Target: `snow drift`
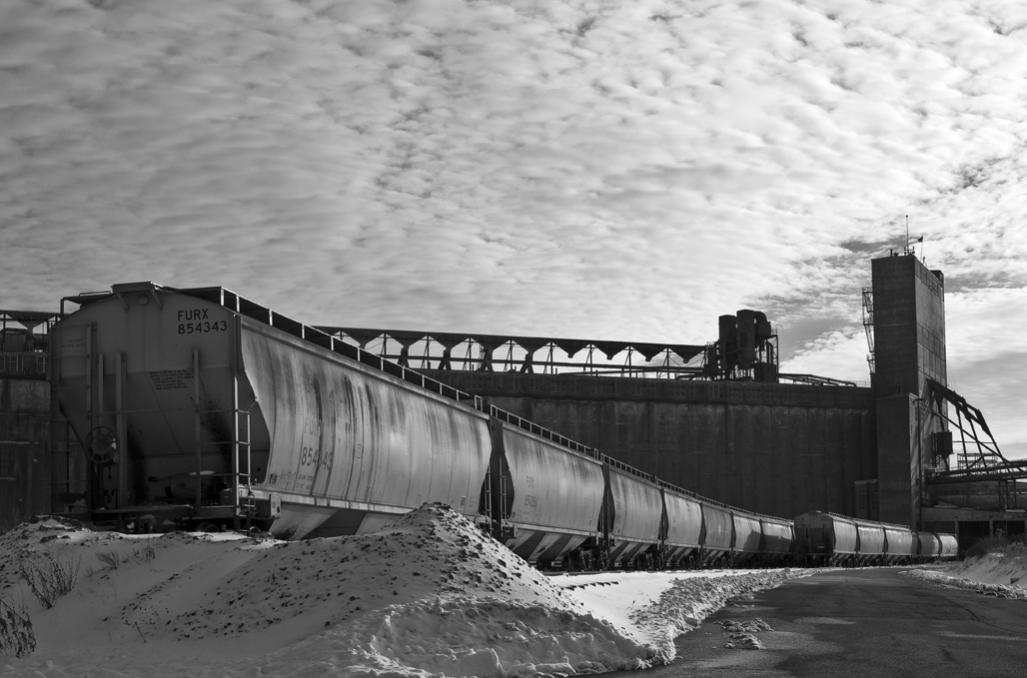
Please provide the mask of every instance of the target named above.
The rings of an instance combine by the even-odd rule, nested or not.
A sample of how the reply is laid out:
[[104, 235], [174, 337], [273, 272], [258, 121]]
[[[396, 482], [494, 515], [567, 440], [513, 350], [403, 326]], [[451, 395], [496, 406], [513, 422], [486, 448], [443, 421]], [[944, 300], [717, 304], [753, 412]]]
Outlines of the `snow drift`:
[[908, 574], [940, 585], [973, 590], [986, 595], [1005, 598], [1027, 599], [1027, 552], [1022, 544], [1010, 544], [1001, 550], [967, 558], [966, 560], [950, 564], [940, 569], [922, 569], [909, 571]]
[[[24, 525], [0, 537], [0, 595], [15, 611], [32, 620], [37, 647], [30, 656], [0, 658], [0, 675], [139, 677], [288, 675], [399, 676], [528, 676], [581, 674], [644, 668], [673, 660], [673, 639], [737, 594], [779, 584], [800, 571], [679, 572], [675, 573], [616, 572], [579, 576], [546, 577], [479, 530], [469, 519], [442, 505], [425, 505], [377, 532], [357, 536], [284, 542], [235, 534], [180, 533], [135, 536], [96, 532], [52, 520]], [[31, 592], [22, 570], [54, 563], [67, 571], [75, 583], [48, 608]]]

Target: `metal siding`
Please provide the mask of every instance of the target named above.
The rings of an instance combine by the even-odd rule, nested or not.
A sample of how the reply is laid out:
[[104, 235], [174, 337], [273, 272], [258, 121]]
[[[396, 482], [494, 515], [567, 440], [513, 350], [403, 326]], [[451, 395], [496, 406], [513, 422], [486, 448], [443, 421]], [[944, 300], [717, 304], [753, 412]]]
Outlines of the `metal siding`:
[[883, 555], [885, 552], [885, 533], [884, 528], [880, 525], [861, 523], [856, 524], [859, 540], [859, 554], [867, 556], [870, 555]]
[[892, 558], [896, 559], [909, 556], [915, 553], [914, 545], [915, 535], [910, 529], [901, 526], [883, 525], [886, 541], [885, 546], [887, 554]]
[[704, 530], [704, 548], [708, 550], [729, 551], [733, 544], [733, 522], [730, 510], [727, 508], [713, 505], [703, 502], [702, 507]]
[[765, 517], [761, 519], [763, 537], [761, 551], [768, 554], [785, 554], [791, 551], [794, 538], [794, 529], [793, 522], [785, 519], [777, 519]]
[[41, 443], [18, 440], [0, 440], [0, 532], [13, 528], [22, 521], [30, 518], [42, 504], [45, 512], [45, 500], [40, 502], [41, 497], [36, 496], [36, 491], [40, 483], [31, 481], [33, 468], [37, 466], [38, 460], [44, 456]]
[[[230, 424], [232, 404], [232, 381], [231, 360], [234, 343], [233, 315], [218, 305], [181, 294], [159, 292], [160, 305], [151, 300], [141, 304], [142, 296], [126, 295], [124, 303], [116, 297], [92, 303], [60, 321], [52, 330], [57, 396], [72, 428], [84, 439], [94, 424], [116, 429], [115, 383], [118, 354], [124, 355], [123, 409], [130, 439], [119, 446], [130, 456], [129, 496], [121, 503], [144, 503], [163, 496], [166, 488], [177, 498], [194, 499], [197, 469], [211, 478], [231, 471], [231, 458], [221, 443]], [[92, 417], [86, 388], [90, 379], [96, 380]], [[199, 355], [199, 385], [193, 375], [193, 351]], [[204, 451], [201, 465], [195, 462], [198, 442]], [[197, 405], [200, 411], [200, 441], [196, 440]], [[99, 412], [98, 401], [103, 398], [103, 412]], [[102, 381], [99, 373], [102, 356]]]
[[939, 553], [942, 558], [954, 558], [958, 556], [958, 542], [954, 534], [939, 534], [938, 536], [940, 552]]
[[737, 553], [754, 554], [759, 551], [761, 538], [761, 527], [759, 519], [752, 515], [732, 510], [732, 518], [734, 529], [733, 551]]
[[597, 460], [577, 454], [504, 424], [503, 441], [506, 457], [514, 487], [510, 519], [516, 522], [560, 530], [571, 530], [592, 533], [596, 531], [603, 498], [604, 484], [601, 463]]
[[[854, 521], [845, 517], [821, 511], [809, 511], [797, 516], [794, 520], [796, 539], [806, 540], [811, 535], [822, 533], [830, 539], [833, 553], [839, 555], [853, 555], [857, 554], [858, 538], [858, 531]], [[803, 543], [804, 548], [812, 545]]]
[[834, 536], [836, 553], [853, 554], [857, 553], [859, 535], [857, 527], [853, 521], [841, 517], [827, 515]]
[[[62, 469], [51, 466], [50, 452], [52, 445], [49, 439], [50, 389], [44, 380], [0, 377], [0, 533], [33, 516], [52, 512], [51, 498], [57, 473]], [[68, 490], [66, 486], [56, 485], [61, 490]]]
[[935, 558], [941, 555], [941, 543], [939, 537], [934, 533], [921, 531], [917, 533], [919, 545], [918, 555], [922, 558]]
[[429, 500], [447, 503], [465, 514], [475, 514], [490, 452], [487, 419], [436, 396], [353, 363], [316, 346], [301, 344], [253, 321], [244, 318], [241, 345], [243, 363], [271, 432], [271, 451], [265, 488], [270, 490], [374, 505], [384, 508], [412, 509]]
[[486, 375], [454, 372], [436, 374], [440, 379], [496, 400], [497, 404], [595, 447], [605, 453], [675, 485], [760, 513], [789, 517], [814, 508], [847, 514], [854, 481], [875, 477], [876, 441], [873, 435], [873, 398], [870, 388], [819, 387], [781, 384], [702, 382], [495, 373]]
[[664, 499], [668, 522], [668, 529], [666, 539], [667, 546], [677, 546], [696, 547], [700, 545], [702, 533], [702, 505], [697, 499], [664, 490]]
[[659, 488], [650, 482], [623, 473], [611, 467], [609, 474], [610, 488], [615, 507], [614, 522], [611, 534], [616, 539], [651, 542], [656, 542], [659, 538], [659, 530], [662, 513], [662, 500]]

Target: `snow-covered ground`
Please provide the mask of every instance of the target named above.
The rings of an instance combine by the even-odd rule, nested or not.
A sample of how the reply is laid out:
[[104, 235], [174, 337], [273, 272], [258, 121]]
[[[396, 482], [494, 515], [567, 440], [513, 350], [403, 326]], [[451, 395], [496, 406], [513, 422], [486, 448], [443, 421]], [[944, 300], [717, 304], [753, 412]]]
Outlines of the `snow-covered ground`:
[[1022, 544], [1010, 544], [1001, 550], [974, 557], [948, 565], [942, 569], [926, 569], [910, 570], [909, 574], [940, 585], [975, 590], [983, 594], [1006, 598], [1027, 599], [1027, 551]]
[[[425, 506], [375, 534], [284, 543], [227, 534], [185, 533], [139, 536], [92, 532], [51, 521], [27, 524], [0, 537], [0, 598], [31, 620], [37, 648], [29, 656], [0, 658], [0, 675], [105, 678], [193, 676], [523, 676], [588, 673], [653, 666], [673, 659], [675, 637], [691, 628], [733, 596], [779, 584], [802, 570], [671, 572], [625, 572], [547, 577], [527, 565], [503, 546], [480, 533], [468, 519], [444, 507]], [[27, 587], [22, 566], [31, 572], [54, 567], [77, 574], [74, 587], [46, 610]]]
[[[25, 525], [0, 536], [0, 600], [18, 615], [31, 619], [36, 649], [25, 657], [0, 657], [0, 675], [57, 678], [166, 678], [185, 676], [529, 676], [578, 674], [651, 667], [674, 660], [674, 641], [732, 598], [811, 573], [800, 569], [601, 573], [545, 576], [484, 535], [466, 517], [434, 504], [414, 511], [378, 532], [360, 536], [285, 542], [233, 534], [181, 533], [136, 536], [91, 531], [50, 520]], [[1027, 568], [1021, 551], [985, 556], [937, 569], [908, 572], [947, 585], [973, 586], [1002, 595], [1027, 596], [1019, 582]], [[74, 586], [47, 610], [29, 588], [24, 573], [40, 575], [39, 585], [53, 581], [55, 572], [74, 580]]]

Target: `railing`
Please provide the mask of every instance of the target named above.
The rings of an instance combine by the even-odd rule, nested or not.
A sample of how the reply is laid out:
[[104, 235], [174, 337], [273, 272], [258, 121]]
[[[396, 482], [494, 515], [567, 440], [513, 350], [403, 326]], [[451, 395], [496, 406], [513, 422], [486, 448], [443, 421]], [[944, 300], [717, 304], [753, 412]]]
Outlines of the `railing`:
[[42, 352], [5, 352], [0, 354], [0, 377], [28, 378], [37, 379], [47, 379], [47, 354]]
[[588, 446], [573, 440], [528, 420], [522, 418], [512, 413], [494, 406], [489, 405], [489, 415], [529, 432], [568, 448], [599, 460], [600, 454], [596, 448]]
[[[611, 467], [648, 481], [661, 488], [697, 498], [704, 502], [760, 517], [764, 516], [719, 502], [661, 481], [656, 476], [601, 453], [596, 448], [585, 445], [502, 409], [489, 405], [481, 398], [452, 387], [415, 370], [354, 345], [322, 329], [305, 325], [219, 287], [212, 288], [168, 289], [218, 304], [229, 310], [285, 332], [293, 336], [377, 369], [407, 382], [456, 401], [469, 401], [475, 409], [554, 443], [601, 461]], [[196, 501], [199, 506], [203, 501], [203, 447], [231, 445], [235, 447], [235, 467], [231, 473], [211, 474], [233, 480], [229, 493], [237, 509], [236, 518], [247, 513], [249, 496], [241, 496], [240, 489], [250, 496], [253, 482], [248, 411], [235, 409], [233, 413], [235, 432], [232, 440], [208, 441], [197, 440]], [[67, 297], [61, 301], [62, 317], [66, 301], [83, 305], [108, 297], [110, 293], [88, 293], [73, 297]], [[0, 356], [14, 355], [25, 361], [27, 356], [42, 361], [32, 364], [42, 378], [46, 378], [46, 353], [30, 353], [26, 354], [0, 354]], [[134, 289], [141, 286], [154, 296], [159, 287], [147, 282], [113, 287], [113, 294], [119, 294], [119, 287]], [[668, 349], [684, 352], [697, 347], [672, 347]], [[667, 368], [647, 366], [642, 369], [663, 371]], [[205, 412], [189, 408], [198, 419]], [[246, 458], [245, 472], [241, 461], [244, 454]], [[133, 412], [129, 410], [120, 410], [122, 416]], [[24, 362], [14, 362], [19, 368]], [[66, 449], [70, 455], [70, 442]], [[785, 520], [771, 516], [764, 517]]]
[[654, 474], [646, 472], [607, 455], [602, 455], [603, 461], [610, 467], [615, 468], [626, 473], [651, 482], [656, 484], [660, 483]]
[[193, 288], [176, 290], [182, 293], [216, 303], [227, 309], [287, 333], [293, 336], [387, 373], [444, 397], [458, 401], [471, 401], [476, 409], [482, 410], [481, 399], [400, 364], [391, 361], [385, 356], [370, 352], [314, 327], [306, 325], [223, 288]]
[[[459, 402], [466, 402], [474, 408], [565, 447], [598, 459], [600, 455], [596, 449], [575, 441], [513, 414], [490, 405], [486, 408], [484, 400], [480, 397], [453, 387], [399, 363], [388, 360], [386, 356], [366, 350], [318, 328], [306, 325], [220, 287], [203, 288], [181, 288], [174, 291], [215, 303], [229, 310], [351, 359], [446, 398]], [[65, 301], [81, 304], [87, 304], [110, 295], [102, 293], [90, 293], [62, 300], [62, 311]], [[147, 283], [142, 285], [151, 293], [156, 292], [157, 286]], [[114, 294], [118, 293], [120, 287], [137, 287], [133, 284], [128, 286], [114, 286]]]
[[[702, 353], [705, 347], [698, 345], [520, 336], [318, 326], [318, 329], [340, 339], [345, 339], [363, 348], [372, 342], [380, 346], [378, 353], [405, 366], [418, 362], [421, 369], [489, 372], [498, 371], [550, 374], [595, 374], [600, 372], [618, 376], [633, 374], [671, 378], [678, 368]], [[618, 355], [622, 362], [617, 364]]]
[[397, 362], [390, 361], [387, 356], [371, 352], [318, 328], [308, 326], [273, 311], [222, 288], [199, 288], [195, 289], [182, 289], [177, 291], [218, 303], [228, 309], [263, 323], [306, 341], [369, 366], [444, 397], [460, 402], [468, 401], [471, 406], [510, 424], [567, 448], [597, 459], [601, 456], [597, 449], [580, 443], [511, 413], [491, 405], [487, 408], [482, 398], [453, 387]]

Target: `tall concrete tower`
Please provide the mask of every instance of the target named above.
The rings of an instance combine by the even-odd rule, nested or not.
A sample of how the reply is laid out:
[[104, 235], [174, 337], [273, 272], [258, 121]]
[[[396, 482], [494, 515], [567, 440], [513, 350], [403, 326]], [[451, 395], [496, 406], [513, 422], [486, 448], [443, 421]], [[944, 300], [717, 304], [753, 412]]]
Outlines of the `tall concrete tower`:
[[873, 377], [873, 388], [876, 401], [878, 472], [878, 516], [881, 521], [917, 525], [919, 521], [923, 472], [921, 460], [931, 455], [926, 446], [939, 423], [928, 416], [922, 399], [927, 378], [946, 384], [945, 316], [944, 311], [944, 280], [941, 272], [928, 270], [914, 254], [903, 254], [872, 260], [873, 314], [875, 371]]

